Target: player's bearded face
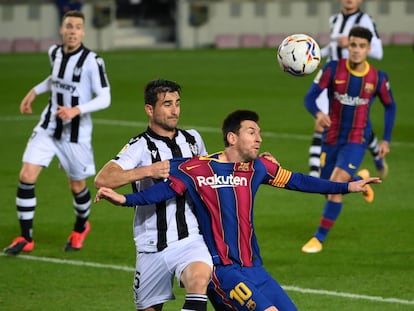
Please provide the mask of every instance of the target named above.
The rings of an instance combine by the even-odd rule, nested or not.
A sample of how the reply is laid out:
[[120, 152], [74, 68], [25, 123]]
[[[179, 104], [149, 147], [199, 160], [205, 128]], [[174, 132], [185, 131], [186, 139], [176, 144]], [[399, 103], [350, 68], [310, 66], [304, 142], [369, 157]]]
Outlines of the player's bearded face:
[[178, 92], [167, 92], [159, 95], [159, 101], [157, 102], [153, 111], [153, 123], [167, 131], [175, 131], [179, 120], [180, 108], [180, 97]]
[[247, 162], [256, 159], [259, 153], [260, 148], [262, 140], [260, 133], [260, 129], [256, 122], [248, 120], [241, 122], [241, 127], [238, 136], [236, 146], [239, 152], [242, 161]]

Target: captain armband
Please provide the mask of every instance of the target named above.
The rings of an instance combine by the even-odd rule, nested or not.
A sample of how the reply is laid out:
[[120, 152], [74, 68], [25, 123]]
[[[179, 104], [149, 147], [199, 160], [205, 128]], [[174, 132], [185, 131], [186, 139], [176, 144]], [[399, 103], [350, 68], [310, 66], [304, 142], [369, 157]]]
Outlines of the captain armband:
[[290, 179], [292, 172], [288, 170], [284, 169], [280, 167], [274, 179], [269, 181], [270, 184], [275, 187], [284, 188]]

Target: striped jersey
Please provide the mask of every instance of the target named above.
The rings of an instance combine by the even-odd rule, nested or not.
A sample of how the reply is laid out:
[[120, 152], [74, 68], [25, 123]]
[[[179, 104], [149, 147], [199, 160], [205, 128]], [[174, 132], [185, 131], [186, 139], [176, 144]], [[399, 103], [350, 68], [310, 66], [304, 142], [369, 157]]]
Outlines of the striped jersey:
[[219, 153], [206, 156], [195, 157], [191, 159], [171, 159], [169, 182], [159, 183], [141, 192], [126, 195], [126, 201], [125, 206], [132, 206], [139, 202], [141, 204], [147, 204], [172, 197], [178, 194], [188, 193], [192, 199], [204, 239], [208, 247], [215, 265], [225, 265], [236, 264], [247, 267], [263, 265], [254, 228], [254, 202], [259, 186], [263, 184], [285, 189], [319, 193], [348, 193], [348, 183], [336, 183], [283, 169], [277, 164], [263, 158], [258, 158], [250, 162], [244, 163], [223, 162], [219, 160]]
[[[40, 121], [38, 126], [46, 130], [57, 139], [73, 142], [90, 142], [91, 140], [93, 126], [90, 113], [96, 111], [106, 108], [110, 105], [110, 88], [105, 69], [104, 61], [94, 52], [81, 45], [79, 49], [70, 53], [63, 53], [63, 45], [54, 45], [49, 48], [48, 53], [52, 68], [50, 76], [45, 80], [34, 87], [36, 94], [40, 94], [50, 91], [49, 103], [42, 112]], [[82, 113], [71, 120], [65, 121], [56, 116], [58, 106], [72, 107], [77, 106]]]
[[396, 106], [389, 83], [387, 73], [377, 70], [367, 62], [365, 73], [354, 72], [349, 66], [348, 60], [342, 59], [338, 61], [331, 61], [319, 72], [305, 97], [305, 105], [310, 113], [315, 116], [319, 109], [316, 104], [316, 99], [323, 90], [327, 89], [329, 101], [329, 115], [331, 120], [331, 124], [329, 128], [325, 130], [324, 137], [324, 143], [330, 145], [344, 143], [356, 143], [360, 144], [368, 142], [372, 126], [369, 115], [371, 106], [377, 96], [385, 108], [384, 117], [384, 127], [383, 140], [390, 141], [395, 118]]
[[[134, 224], [133, 228], [134, 238], [137, 250], [141, 252], [155, 252], [163, 250], [169, 244], [194, 234], [199, 234], [199, 228], [197, 220], [193, 212], [191, 203], [184, 196], [180, 196], [155, 204], [142, 206], [138, 206], [135, 210]], [[189, 157], [207, 154], [204, 143], [199, 133], [194, 130], [185, 130], [177, 129], [176, 136], [172, 139], [158, 135], [148, 127], [147, 130], [129, 141], [117, 156], [112, 161], [119, 165], [122, 169], [127, 170], [149, 165], [155, 162], [175, 158]], [[134, 191], [140, 191], [147, 188], [157, 182], [151, 178], [146, 178], [135, 182], [132, 185]]]
[[322, 57], [327, 57], [327, 60], [337, 60], [343, 58], [348, 58], [349, 52], [347, 47], [342, 48], [338, 46], [337, 39], [342, 36], [348, 36], [351, 29], [355, 26], [365, 27], [371, 31], [373, 35], [371, 42], [371, 49], [369, 56], [376, 59], [382, 59], [383, 55], [383, 51], [382, 42], [377, 32], [375, 23], [372, 17], [362, 11], [358, 11], [348, 15], [343, 14], [342, 12], [330, 17], [329, 21], [330, 35], [330, 40], [329, 44], [321, 49], [321, 53]]

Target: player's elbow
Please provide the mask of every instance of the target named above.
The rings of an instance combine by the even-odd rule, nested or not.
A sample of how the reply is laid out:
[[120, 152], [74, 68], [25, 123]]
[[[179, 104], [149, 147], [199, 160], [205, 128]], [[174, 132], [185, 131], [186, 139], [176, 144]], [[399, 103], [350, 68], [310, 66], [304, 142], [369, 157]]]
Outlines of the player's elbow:
[[99, 175], [97, 175], [94, 180], [94, 185], [96, 189], [98, 189], [102, 187], [106, 186], [102, 179]]

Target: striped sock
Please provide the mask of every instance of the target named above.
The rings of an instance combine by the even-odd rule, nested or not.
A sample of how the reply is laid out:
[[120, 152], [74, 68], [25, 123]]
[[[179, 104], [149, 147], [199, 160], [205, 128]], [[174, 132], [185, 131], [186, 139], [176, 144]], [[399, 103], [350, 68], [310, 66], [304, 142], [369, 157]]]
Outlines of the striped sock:
[[188, 294], [187, 293], [185, 302], [181, 311], [206, 311], [207, 309], [207, 295], [203, 294]]
[[320, 225], [315, 235], [315, 236], [319, 241], [324, 242], [324, 239], [325, 241], [327, 235], [335, 223], [336, 220], [339, 216], [340, 215], [343, 203], [341, 202], [334, 202], [327, 200], [325, 204], [324, 211], [320, 221]]
[[312, 138], [311, 145], [309, 149], [309, 168], [310, 170], [309, 175], [316, 177], [320, 177], [320, 160], [321, 150], [322, 138], [322, 134], [321, 132], [317, 132], [315, 131]]

